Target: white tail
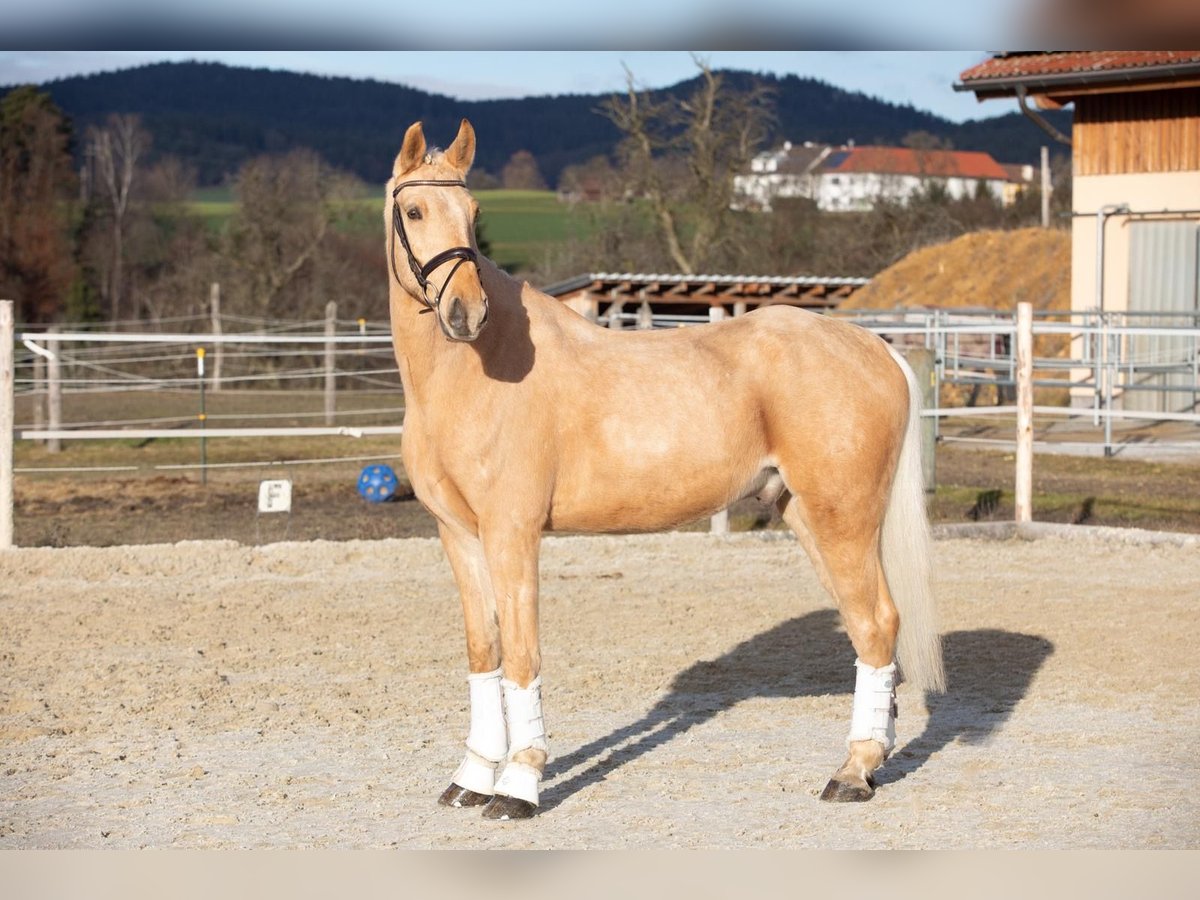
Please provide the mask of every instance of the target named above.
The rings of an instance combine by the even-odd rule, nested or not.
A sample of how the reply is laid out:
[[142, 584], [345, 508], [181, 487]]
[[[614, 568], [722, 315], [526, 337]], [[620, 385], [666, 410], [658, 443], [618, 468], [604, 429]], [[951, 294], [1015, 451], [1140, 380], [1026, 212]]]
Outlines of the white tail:
[[909, 419], [882, 529], [881, 552], [885, 577], [900, 618], [897, 651], [898, 661], [906, 680], [925, 690], [944, 691], [946, 687], [940, 636], [938, 632], [930, 576], [930, 542], [921, 454], [921, 393], [914, 372], [904, 359], [889, 346], [909, 383]]

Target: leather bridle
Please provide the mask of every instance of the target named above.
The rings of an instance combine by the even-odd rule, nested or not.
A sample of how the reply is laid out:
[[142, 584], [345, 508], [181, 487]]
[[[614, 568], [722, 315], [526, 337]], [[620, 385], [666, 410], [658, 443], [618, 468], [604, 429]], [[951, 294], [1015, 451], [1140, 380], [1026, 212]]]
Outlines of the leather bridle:
[[[466, 187], [465, 181], [457, 179], [418, 179], [400, 183], [392, 190], [393, 206], [393, 235], [389, 236], [389, 259], [394, 276], [399, 284], [400, 279], [395, 260], [394, 237], [398, 236], [407, 256], [409, 267], [422, 291], [421, 301], [426, 308], [422, 312], [437, 311], [440, 305], [442, 292], [462, 264], [469, 261], [478, 267], [478, 255], [476, 250], [467, 246], [453, 247], [439, 253], [422, 265], [415, 257], [405, 230], [402, 213], [398, 201], [399, 192], [405, 187], [420, 186], [441, 186]], [[452, 259], [458, 259], [440, 288], [434, 286], [434, 299], [429, 299], [430, 276], [436, 269]]]

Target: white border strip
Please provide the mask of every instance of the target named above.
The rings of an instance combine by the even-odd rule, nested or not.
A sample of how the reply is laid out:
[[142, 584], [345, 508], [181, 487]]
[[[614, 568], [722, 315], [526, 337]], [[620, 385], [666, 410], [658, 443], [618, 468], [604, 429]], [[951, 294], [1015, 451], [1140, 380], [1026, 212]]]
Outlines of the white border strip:
[[143, 429], [51, 430], [22, 430], [15, 433], [18, 438], [24, 440], [45, 440], [57, 438], [64, 440], [118, 440], [127, 439], [136, 440], [190, 438], [285, 437], [324, 436], [344, 436], [356, 438], [373, 435], [398, 435], [403, 433], [403, 426], [340, 426], [333, 427], [233, 428]]

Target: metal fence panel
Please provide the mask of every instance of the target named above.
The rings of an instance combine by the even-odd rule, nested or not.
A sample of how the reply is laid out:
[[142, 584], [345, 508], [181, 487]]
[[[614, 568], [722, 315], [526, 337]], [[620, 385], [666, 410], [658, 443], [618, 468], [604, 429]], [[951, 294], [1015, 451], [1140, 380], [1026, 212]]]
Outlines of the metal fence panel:
[[[1147, 312], [1157, 314], [1162, 326], [1192, 326], [1200, 306], [1200, 226], [1193, 222], [1143, 221], [1130, 223], [1130, 261], [1129, 308], [1131, 313]], [[1129, 337], [1123, 409], [1131, 410], [1176, 412], [1196, 409], [1197, 399], [1197, 342], [1194, 336], [1141, 335]]]

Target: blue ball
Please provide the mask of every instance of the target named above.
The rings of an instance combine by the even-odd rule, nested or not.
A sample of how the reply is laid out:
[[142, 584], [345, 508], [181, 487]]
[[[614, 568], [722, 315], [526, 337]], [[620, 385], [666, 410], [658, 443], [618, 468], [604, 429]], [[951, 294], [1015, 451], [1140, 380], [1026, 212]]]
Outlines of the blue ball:
[[376, 503], [388, 501], [394, 497], [398, 486], [396, 475], [389, 466], [381, 464], [375, 464], [364, 467], [359, 477], [357, 489], [359, 494], [369, 502]]

